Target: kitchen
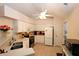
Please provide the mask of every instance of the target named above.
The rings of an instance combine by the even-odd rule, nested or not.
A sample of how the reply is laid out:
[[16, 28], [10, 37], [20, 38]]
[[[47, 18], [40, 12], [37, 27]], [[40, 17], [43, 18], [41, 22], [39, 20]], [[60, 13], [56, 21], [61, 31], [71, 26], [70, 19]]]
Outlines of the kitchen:
[[[12, 29], [13, 27], [13, 30], [9, 30], [5, 32], [0, 31], [0, 48], [4, 48], [7, 49], [8, 47], [9, 51], [11, 48], [11, 52], [8, 53], [13, 53], [15, 51], [17, 51], [16, 49], [17, 47], [17, 49], [20, 48], [25, 49], [27, 48], [28, 49], [24, 51], [26, 51], [30, 50], [30, 52], [28, 52], [28, 53], [32, 53], [28, 55], [32, 55], [37, 51], [34, 51], [33, 47], [38, 44], [44, 44], [42, 45], [47, 46], [51, 47], [50, 46], [54, 47], [57, 46], [62, 46], [60, 45], [64, 44], [64, 22], [63, 18], [64, 20], [64, 16], [62, 12], [63, 11], [64, 13], [63, 8], [65, 6], [62, 2], [62, 4], [51, 4], [53, 3], [49, 4], [50, 3], [46, 4], [41, 3], [35, 4], [30, 3], [30, 4], [25, 3], [21, 4], [23, 3], [18, 4], [14, 3], [12, 4], [6, 3], [1, 6], [0, 7], [0, 25], [7, 25], [11, 27]], [[52, 16], [48, 17], [47, 16], [47, 20], [45, 17], [41, 17], [41, 15], [44, 16], [43, 14], [49, 14], [47, 13], [52, 14], [53, 14], [53, 18]], [[37, 18], [33, 18], [36, 12], [37, 15], [37, 12], [40, 13], [40, 18], [39, 20], [37, 16]], [[60, 8], [54, 8], [50, 6], [60, 6]], [[20, 55], [19, 51], [20, 51], [22, 50], [20, 49], [18, 51], [17, 53], [19, 54]], [[55, 12], [59, 15], [56, 15], [52, 12]], [[41, 11], [36, 11], [36, 9], [39, 10], [39, 7]], [[24, 52], [23, 56], [25, 54], [26, 56], [27, 54], [26, 52], [26, 54]], [[9, 55], [11, 54], [6, 54], [5, 52], [5, 55]], [[44, 8], [43, 10], [42, 12], [42, 8]], [[12, 54], [14, 55], [16, 53]], [[32, 10], [30, 9], [33, 8]], [[25, 7], [26, 5], [26, 9]], [[23, 9], [24, 7], [24, 11]], [[29, 14], [28, 12], [29, 10]], [[58, 14], [57, 12], [58, 10]], [[5, 38], [4, 36], [5, 34]], [[3, 53], [2, 55], [4, 55]], [[45, 19], [42, 19], [43, 18]]]

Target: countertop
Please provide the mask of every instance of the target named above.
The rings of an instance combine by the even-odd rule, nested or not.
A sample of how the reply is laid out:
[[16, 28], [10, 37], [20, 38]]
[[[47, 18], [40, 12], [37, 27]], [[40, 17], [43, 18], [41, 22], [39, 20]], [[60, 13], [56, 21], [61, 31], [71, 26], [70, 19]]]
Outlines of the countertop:
[[29, 56], [34, 54], [35, 53], [33, 49], [34, 48], [21, 48], [19, 49], [11, 50], [6, 53], [4, 53], [0, 54], [0, 56]]
[[67, 39], [68, 42], [72, 44], [79, 44], [79, 40], [77, 39]]
[[65, 45], [61, 45], [62, 50], [66, 56], [72, 56], [72, 55], [68, 49], [67, 49]]

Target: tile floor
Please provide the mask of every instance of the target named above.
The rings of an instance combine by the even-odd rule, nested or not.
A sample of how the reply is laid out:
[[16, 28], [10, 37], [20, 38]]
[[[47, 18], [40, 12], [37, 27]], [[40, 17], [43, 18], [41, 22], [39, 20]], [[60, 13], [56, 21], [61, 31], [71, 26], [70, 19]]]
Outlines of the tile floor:
[[61, 47], [57, 46], [55, 47], [51, 46], [47, 46], [43, 44], [35, 44], [35, 46], [33, 47], [35, 51], [35, 56], [56, 56], [56, 53], [62, 53], [62, 51]]

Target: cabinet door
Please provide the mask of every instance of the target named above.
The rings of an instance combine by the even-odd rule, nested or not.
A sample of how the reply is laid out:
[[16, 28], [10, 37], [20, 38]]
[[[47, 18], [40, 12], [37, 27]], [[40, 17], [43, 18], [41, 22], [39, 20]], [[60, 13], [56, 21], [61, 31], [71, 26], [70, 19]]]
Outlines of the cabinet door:
[[35, 43], [44, 43], [44, 36], [42, 35], [36, 35], [35, 38]]
[[18, 21], [18, 32], [23, 32], [23, 22], [22, 21]]
[[27, 24], [25, 22], [19, 21], [18, 22], [18, 32], [26, 32], [27, 28], [26, 27]]
[[25, 40], [23, 42], [23, 48], [29, 48], [29, 38], [25, 38]]

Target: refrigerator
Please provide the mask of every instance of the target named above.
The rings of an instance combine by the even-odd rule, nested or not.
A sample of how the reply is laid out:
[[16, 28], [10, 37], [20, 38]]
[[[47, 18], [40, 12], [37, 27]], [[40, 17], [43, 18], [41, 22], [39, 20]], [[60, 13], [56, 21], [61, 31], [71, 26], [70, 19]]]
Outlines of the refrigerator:
[[48, 27], [46, 28], [45, 29], [45, 45], [54, 45], [54, 27]]

